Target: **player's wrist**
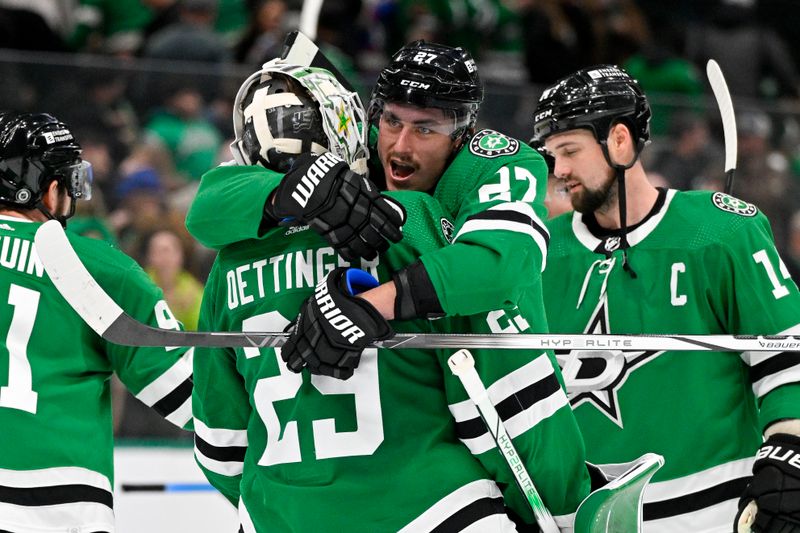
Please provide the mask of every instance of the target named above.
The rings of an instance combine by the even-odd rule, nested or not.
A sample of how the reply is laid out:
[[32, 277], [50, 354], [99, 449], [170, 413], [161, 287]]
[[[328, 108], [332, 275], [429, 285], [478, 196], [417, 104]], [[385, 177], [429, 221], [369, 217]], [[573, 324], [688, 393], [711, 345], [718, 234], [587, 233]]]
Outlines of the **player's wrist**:
[[417, 261], [393, 274], [393, 279], [396, 289], [396, 294], [394, 310], [395, 319], [404, 320], [419, 318], [437, 318], [445, 315], [436, 291], [424, 265], [421, 261]]

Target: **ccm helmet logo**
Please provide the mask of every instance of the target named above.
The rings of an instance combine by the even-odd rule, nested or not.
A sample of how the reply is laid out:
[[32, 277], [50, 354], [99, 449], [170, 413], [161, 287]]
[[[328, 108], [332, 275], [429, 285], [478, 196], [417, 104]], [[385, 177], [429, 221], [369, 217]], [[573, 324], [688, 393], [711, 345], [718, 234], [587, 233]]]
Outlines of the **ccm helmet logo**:
[[548, 109], [535, 115], [534, 120], [534, 121], [538, 121], [552, 115], [552, 109]]
[[400, 85], [404, 86], [408, 86], [413, 88], [430, 89], [431, 85], [429, 84], [412, 80], [406, 80], [404, 79], [400, 81]]

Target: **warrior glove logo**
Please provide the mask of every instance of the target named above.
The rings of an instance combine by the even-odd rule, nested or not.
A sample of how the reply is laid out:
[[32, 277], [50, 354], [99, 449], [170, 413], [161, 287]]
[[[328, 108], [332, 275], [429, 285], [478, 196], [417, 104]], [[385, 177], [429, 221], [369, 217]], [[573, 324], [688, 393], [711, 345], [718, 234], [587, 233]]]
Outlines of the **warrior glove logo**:
[[343, 315], [341, 311], [335, 303], [329, 293], [327, 285], [324, 280], [315, 288], [315, 300], [320, 311], [329, 324], [339, 331], [343, 338], [353, 345], [360, 338], [365, 336], [364, 331], [353, 323], [350, 319]]
[[293, 191], [291, 196], [301, 207], [305, 208], [314, 191], [321, 180], [325, 178], [327, 173], [340, 161], [329, 152], [319, 156], [314, 163], [310, 166]]

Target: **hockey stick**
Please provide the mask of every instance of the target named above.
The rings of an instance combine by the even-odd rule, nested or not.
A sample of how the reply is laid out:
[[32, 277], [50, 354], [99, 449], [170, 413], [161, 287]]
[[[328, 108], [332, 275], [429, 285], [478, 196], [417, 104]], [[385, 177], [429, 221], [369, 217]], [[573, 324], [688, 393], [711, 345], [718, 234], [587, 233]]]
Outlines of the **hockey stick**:
[[730, 93], [726, 82], [718, 63], [711, 58], [707, 63], [706, 71], [708, 79], [720, 110], [722, 123], [725, 149], [725, 172], [726, 178], [724, 190], [725, 194], [731, 194], [732, 190], [737, 159], [737, 139], [736, 122]]
[[[729, 90], [723, 74], [716, 60], [711, 59], [707, 62], [706, 73], [720, 111], [723, 128], [723, 133], [725, 149], [725, 170], [726, 178], [724, 191], [727, 195], [732, 193], [737, 157], [738, 145], [735, 115]], [[750, 533], [757, 513], [757, 506], [754, 499], [747, 506], [740, 516], [737, 526], [737, 533]]]
[[[265, 332], [190, 332], [155, 328], [140, 322], [126, 313], [105, 291], [89, 273], [72, 247], [64, 231], [56, 220], [42, 223], [36, 233], [35, 244], [40, 259], [49, 277], [64, 298], [91, 328], [106, 340], [118, 344], [134, 346], [276, 347], [280, 347], [288, 337], [287, 333]], [[800, 335], [762, 336], [702, 335], [600, 335], [578, 334], [424, 334], [400, 333], [390, 339], [376, 343], [374, 347], [430, 349], [438, 348], [547, 349], [714, 351], [742, 352], [747, 351], [800, 351]]]
[[311, 39], [315, 39], [316, 37], [319, 16], [323, 2], [323, 0], [304, 0], [301, 9], [299, 24], [299, 30], [309, 37]]
[[322, 68], [327, 70], [332, 73], [345, 89], [352, 92], [357, 92], [348, 79], [344, 77], [341, 73], [319, 49], [317, 45], [303, 33], [295, 30], [286, 35], [284, 42], [281, 57], [288, 63], [295, 65], [309, 67]]
[[460, 380], [470, 399], [475, 405], [497, 447], [513, 474], [518, 487], [527, 500], [539, 526], [543, 533], [559, 533], [559, 529], [549, 511], [544, 504], [511, 439], [498, 413], [488, 396], [487, 390], [483, 384], [476, 370], [473, 357], [468, 350], [461, 349], [448, 358], [448, 364], [452, 372]]

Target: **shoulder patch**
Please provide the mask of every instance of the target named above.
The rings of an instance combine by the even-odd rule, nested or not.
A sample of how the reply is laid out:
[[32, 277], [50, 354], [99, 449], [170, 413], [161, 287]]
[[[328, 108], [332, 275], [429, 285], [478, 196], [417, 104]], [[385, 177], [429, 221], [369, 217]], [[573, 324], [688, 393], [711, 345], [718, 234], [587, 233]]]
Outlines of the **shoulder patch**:
[[712, 202], [718, 209], [747, 217], [752, 217], [756, 215], [758, 211], [755, 205], [749, 203], [724, 193], [717, 192], [712, 195]]
[[452, 222], [445, 218], [441, 218], [440, 223], [443, 234], [448, 243], [452, 243], [453, 238], [454, 226]]
[[505, 155], [511, 155], [515, 153], [519, 150], [519, 141], [496, 131], [489, 129], [485, 129], [476, 133], [471, 139], [469, 145], [470, 152], [478, 156], [489, 158], [493, 158]]

